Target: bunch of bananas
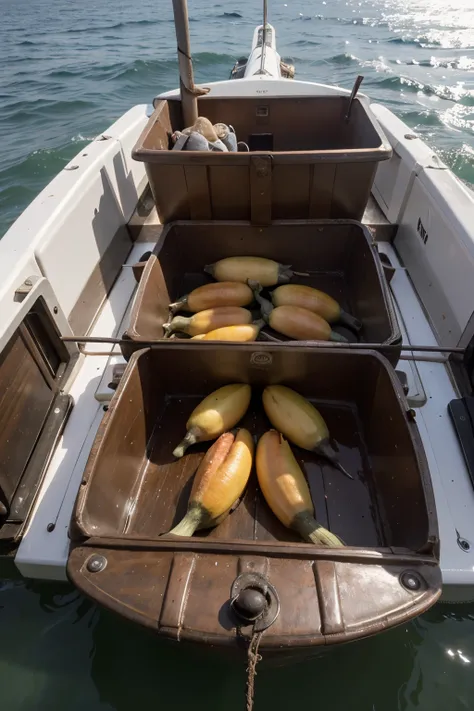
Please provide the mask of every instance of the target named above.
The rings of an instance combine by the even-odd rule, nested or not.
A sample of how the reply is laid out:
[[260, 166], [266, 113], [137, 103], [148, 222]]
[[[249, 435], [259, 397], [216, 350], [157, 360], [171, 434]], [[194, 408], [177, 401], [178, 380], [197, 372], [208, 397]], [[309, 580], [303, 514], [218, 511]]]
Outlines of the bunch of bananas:
[[[256, 457], [256, 470], [261, 491], [272, 511], [284, 525], [299, 532], [304, 539], [317, 545], [338, 546], [344, 545], [341, 540], [318, 523], [314, 517], [314, 509], [307, 481], [285, 437], [298, 446], [322, 455], [345, 474], [352, 478], [342, 467], [329, 441], [329, 432], [323, 417], [310, 402], [290, 388], [280, 385], [272, 385], [265, 388], [262, 397], [263, 407], [270, 422], [276, 429], [267, 431], [258, 442]], [[230, 384], [212, 392], [192, 412], [186, 424], [187, 433], [172, 455], [182, 457], [190, 445], [218, 438], [205, 455], [196, 473], [185, 517], [170, 533], [189, 537], [196, 530], [218, 525], [240, 499], [250, 476], [253, 460], [253, 440], [248, 430], [240, 428], [236, 434], [229, 431], [238, 424], [249, 408], [252, 388], [246, 384]]]
[[[345, 338], [331, 328], [330, 324], [339, 323], [357, 331], [361, 328], [360, 322], [342, 309], [336, 300], [320, 290], [304, 285], [287, 283], [292, 277], [301, 273], [292, 271], [289, 265], [283, 265], [273, 260], [260, 257], [228, 257], [205, 267], [204, 271], [215, 278], [216, 282], [199, 287], [169, 306], [173, 317], [164, 327], [166, 336], [179, 332], [200, 340], [214, 340], [242, 342], [256, 340], [263, 326], [268, 323], [275, 331], [296, 340], [317, 340], [345, 342]], [[248, 307], [255, 298], [261, 310], [260, 318], [254, 319]], [[271, 301], [261, 296], [262, 289], [277, 286], [270, 294]], [[193, 312], [194, 316], [186, 317], [173, 314], [181, 310]]]

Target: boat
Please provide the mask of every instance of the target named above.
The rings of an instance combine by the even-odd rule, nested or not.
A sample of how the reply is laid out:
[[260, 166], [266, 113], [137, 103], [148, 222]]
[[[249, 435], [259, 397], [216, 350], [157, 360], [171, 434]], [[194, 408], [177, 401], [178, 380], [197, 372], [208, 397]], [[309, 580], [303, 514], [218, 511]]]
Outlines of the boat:
[[[181, 88], [158, 96], [152, 105], [134, 106], [72, 159], [20, 216], [1, 241], [0, 278], [0, 550], [24, 578], [70, 581], [104, 606], [170, 639], [237, 649], [259, 632], [262, 654], [296, 656], [374, 634], [419, 615], [439, 599], [453, 603], [474, 599], [473, 381], [474, 307], [474, 193], [387, 107], [371, 103], [363, 93], [296, 79], [276, 51], [276, 29], [265, 20], [256, 30], [247, 62], [239, 61], [228, 80], [193, 87], [189, 51], [180, 52]], [[348, 230], [358, 230], [367, 265], [382, 310], [367, 320], [385, 319], [373, 342], [323, 345], [273, 341], [243, 344], [201, 343], [191, 352], [183, 340], [166, 341], [141, 328], [154, 317], [145, 305], [161, 287], [155, 278], [179, 267], [179, 248], [173, 260], [162, 245], [206, 240], [221, 219], [232, 244], [262, 233], [279, 235], [282, 253], [314, 233], [335, 235], [326, 244], [346, 243]], [[347, 459], [360, 474], [356, 494], [350, 493], [351, 481], [317, 463], [312, 453], [302, 455], [303, 466], [315, 469], [313, 497], [327, 496], [329, 486], [337, 490], [328, 518], [340, 515], [345, 548], [323, 548], [302, 542], [270, 515], [253, 480], [240, 506], [211, 534], [178, 541], [166, 534], [183, 511], [183, 489], [204, 451], [202, 446], [185, 461], [171, 462], [169, 447], [197, 399], [226, 382], [242, 378], [258, 389], [283, 376], [296, 388], [346, 422], [346, 431], [360, 434], [359, 460]], [[382, 141], [354, 149], [371, 153], [363, 172], [346, 175], [339, 193], [335, 189], [302, 220], [298, 196], [303, 184], [286, 179], [281, 190], [269, 189], [269, 164], [279, 162], [273, 125], [284, 143], [289, 110], [323, 105], [364, 117]], [[176, 169], [189, 154], [163, 150], [165, 161], [154, 166], [147, 158], [146, 140], [155, 125], [165, 136], [182, 112], [186, 117], [197, 100], [200, 111], [234, 111], [250, 106], [262, 130], [248, 137], [250, 152], [235, 153], [237, 177], [248, 160], [251, 197], [250, 220], [238, 199], [226, 204], [203, 195], [201, 158], [196, 154], [185, 188], [190, 207], [182, 207]], [[248, 589], [264, 591], [265, 611], [255, 617], [238, 605], [239, 594]], [[175, 0], [178, 42], [188, 44], [185, 3]], [[318, 147], [347, 163], [355, 155], [336, 142]], [[163, 433], [154, 426], [162, 409], [173, 411]], [[262, 433], [260, 406], [254, 406], [255, 435]], [[209, 166], [218, 168], [227, 157], [213, 152]], [[152, 486], [158, 476], [169, 476], [168, 489]], [[306, 250], [292, 256], [304, 271]], [[317, 213], [335, 204], [338, 218]], [[297, 155], [302, 148], [288, 145], [281, 150]], [[393, 424], [380, 431], [386, 412]], [[316, 368], [325, 376], [318, 385]]]

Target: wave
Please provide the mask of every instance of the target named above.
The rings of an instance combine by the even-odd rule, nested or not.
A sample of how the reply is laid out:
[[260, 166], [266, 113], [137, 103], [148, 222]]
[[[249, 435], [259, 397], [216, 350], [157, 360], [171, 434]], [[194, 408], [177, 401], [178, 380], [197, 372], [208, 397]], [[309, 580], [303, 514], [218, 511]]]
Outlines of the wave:
[[[403, 45], [416, 46], [418, 47], [422, 46], [423, 39], [425, 45], [429, 41], [428, 38], [419, 38], [403, 37], [392, 37], [386, 40], [387, 43], [399, 45]], [[435, 42], [434, 45], [436, 46], [440, 46], [440, 42]]]
[[300, 47], [307, 46], [320, 46], [321, 42], [315, 40], [301, 39], [293, 43], [296, 46], [302, 46]]
[[201, 63], [210, 66], [218, 64], [233, 64], [237, 58], [235, 56], [223, 53], [201, 52], [197, 53], [193, 54], [193, 60], [197, 63]]
[[442, 126], [443, 124], [437, 111], [433, 110], [426, 110], [424, 111], [406, 111], [400, 112], [400, 118], [409, 125], [413, 127], [422, 126]]
[[[474, 127], [474, 120], [471, 118], [472, 114], [472, 110], [458, 104], [456, 104], [440, 114], [440, 119], [445, 126], [452, 130], [454, 130], [459, 132], [464, 131], [471, 133]], [[469, 156], [471, 163], [473, 163], [472, 167], [474, 168], [473, 154], [471, 152]]]
[[368, 81], [379, 88], [397, 89], [401, 87], [404, 91], [415, 92], [421, 92], [429, 96], [435, 95], [442, 99], [455, 102], [464, 106], [474, 106], [474, 95], [471, 91], [467, 90], [460, 84], [454, 86], [426, 84], [413, 78], [396, 75], [392, 75], [381, 79], [373, 79]]
[[440, 59], [432, 55], [429, 59], [422, 59], [418, 60], [413, 58], [402, 62], [400, 59], [392, 60], [392, 64], [404, 64], [408, 66], [416, 66], [437, 68], [461, 70], [462, 71], [470, 71], [474, 70], [474, 60], [466, 56]]
[[19, 183], [18, 188], [25, 189], [34, 189], [38, 183], [38, 178], [40, 174], [46, 172], [50, 178], [54, 177], [69, 161], [73, 157], [77, 151], [77, 145], [67, 144], [67, 145], [49, 149], [44, 148], [40, 148], [23, 155], [5, 166], [5, 167], [0, 173], [0, 190], [4, 192], [10, 187], [14, 188]]
[[[90, 78], [92, 74], [97, 78], [104, 78], [116, 80], [125, 80], [130, 79], [134, 82], [157, 82], [165, 78], [169, 81], [171, 77], [177, 83], [178, 62], [176, 57], [162, 60], [136, 60], [127, 64], [121, 64], [111, 65], [107, 67], [100, 66], [93, 69], [87, 76]], [[223, 53], [221, 54], [209, 52], [196, 52], [193, 56], [193, 61], [197, 69], [202, 72], [202, 68], [223, 65], [230, 69], [236, 58], [235, 56]]]
[[292, 18], [292, 21], [300, 21], [309, 22], [315, 20], [329, 22], [336, 22], [345, 25], [360, 25], [384, 28], [388, 27], [388, 23], [384, 20], [382, 20], [372, 17], [357, 16], [347, 17], [325, 16], [321, 14], [313, 15], [304, 15], [300, 12], [298, 17]]
[[328, 60], [336, 64], [347, 65], [351, 64], [356, 61], [358, 61], [356, 57], [351, 54], [344, 53], [335, 55]]
[[88, 101], [80, 99], [64, 100], [55, 100], [43, 99], [34, 99], [22, 100], [14, 102], [4, 107], [3, 117], [8, 120], [14, 119], [24, 122], [31, 122], [31, 120], [43, 120], [45, 115], [53, 117], [68, 114], [79, 115], [92, 108], [94, 104]]
[[71, 138], [71, 143], [89, 143], [93, 141], [98, 137], [96, 136], [85, 136], [80, 133], [79, 133]]
[[474, 44], [471, 36], [467, 35], [463, 41], [458, 35], [450, 36], [444, 36], [439, 32], [434, 32], [430, 35], [422, 35], [414, 37], [392, 37], [386, 40], [387, 43], [399, 45], [410, 46], [425, 49], [474, 49]]
[[224, 13], [218, 16], [218, 17], [223, 18], [243, 18], [243, 15], [238, 12], [224, 12]]
[[470, 146], [464, 143], [460, 148], [444, 149], [439, 149], [438, 151], [442, 160], [454, 171], [456, 175], [472, 189], [474, 188], [474, 149]]
[[[107, 31], [126, 28], [132, 26], [140, 26], [144, 27], [148, 26], [152, 26], [166, 22], [173, 22], [172, 18], [168, 20], [156, 19], [140, 19], [136, 20], [121, 21], [112, 24], [94, 25], [88, 25], [83, 27], [71, 28], [64, 30], [60, 30], [54, 33], [60, 35], [74, 35], [86, 33], [90, 34], [96, 32]], [[48, 35], [48, 32], [43, 32], [39, 35]], [[35, 41], [30, 43], [35, 44]]]

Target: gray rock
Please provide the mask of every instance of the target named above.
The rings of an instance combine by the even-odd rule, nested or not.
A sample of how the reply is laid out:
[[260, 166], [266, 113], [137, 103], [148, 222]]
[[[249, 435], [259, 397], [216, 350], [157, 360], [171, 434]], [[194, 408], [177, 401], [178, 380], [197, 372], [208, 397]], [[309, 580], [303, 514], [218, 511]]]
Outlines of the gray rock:
[[196, 132], [191, 132], [187, 140], [184, 150], [189, 151], [210, 151], [210, 146], [209, 141], [201, 134]]

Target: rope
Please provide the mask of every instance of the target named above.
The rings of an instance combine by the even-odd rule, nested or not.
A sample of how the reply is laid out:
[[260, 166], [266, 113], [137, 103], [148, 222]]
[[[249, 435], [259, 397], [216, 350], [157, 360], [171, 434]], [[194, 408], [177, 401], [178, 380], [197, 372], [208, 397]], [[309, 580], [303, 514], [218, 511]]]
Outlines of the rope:
[[262, 658], [258, 651], [263, 632], [257, 632], [253, 631], [252, 637], [248, 649], [248, 665], [247, 670], [248, 676], [247, 683], [246, 706], [246, 711], [252, 711], [254, 703], [254, 687], [256, 672], [256, 665]]
[[[192, 77], [188, 75], [186, 78], [188, 82], [184, 83], [184, 80], [183, 83], [186, 91], [196, 97], [202, 96], [207, 94], [210, 92], [210, 88], [204, 87], [205, 88], [198, 87], [195, 85]], [[190, 67], [192, 63], [192, 57], [188, 54], [178, 46], [177, 50], [179, 55], [182, 55], [189, 63]], [[182, 81], [183, 77], [181, 77]]]

